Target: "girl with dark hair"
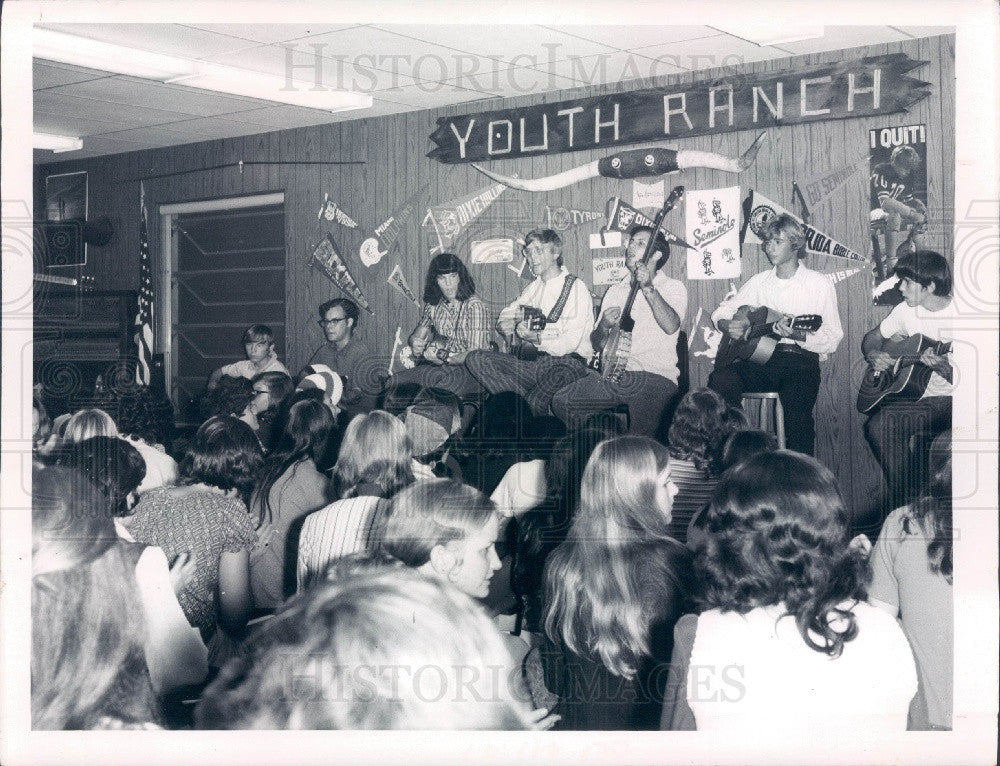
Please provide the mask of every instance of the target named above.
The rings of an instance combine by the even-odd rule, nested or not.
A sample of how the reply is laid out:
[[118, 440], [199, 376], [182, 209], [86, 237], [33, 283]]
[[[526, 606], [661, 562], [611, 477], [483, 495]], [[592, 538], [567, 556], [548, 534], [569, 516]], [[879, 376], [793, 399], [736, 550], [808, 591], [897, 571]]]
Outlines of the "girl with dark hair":
[[440, 253], [433, 258], [428, 267], [423, 294], [425, 304], [420, 322], [408, 339], [409, 352], [417, 363], [415, 367], [397, 372], [392, 379], [393, 386], [405, 383], [415, 383], [452, 392], [461, 399], [482, 397], [483, 388], [464, 366], [465, 358], [470, 351], [489, 348], [492, 332], [492, 324], [488, 307], [475, 293], [475, 283], [465, 264], [453, 253]]
[[952, 522], [951, 431], [945, 431], [934, 440], [930, 458], [932, 479], [924, 495], [913, 503], [893, 511], [885, 521], [872, 554], [873, 579], [869, 592], [872, 603], [900, 619], [916, 660], [919, 679], [918, 692], [910, 706], [908, 728], [912, 730], [952, 729], [954, 646], [952, 560], [953, 531]]
[[254, 397], [240, 416], [241, 419], [253, 428], [265, 450], [273, 449], [272, 439], [278, 438], [278, 434], [274, 432], [274, 424], [281, 404], [295, 389], [290, 376], [283, 372], [271, 371], [258, 374], [251, 381]]
[[682, 542], [686, 541], [687, 528], [692, 519], [710, 500], [717, 481], [714, 459], [720, 446], [729, 434], [738, 429], [738, 419], [733, 416], [722, 397], [710, 388], [699, 388], [689, 391], [679, 402], [668, 432], [668, 448], [672, 463], [672, 476], [679, 491], [673, 505], [673, 534]]
[[849, 543], [850, 520], [832, 473], [812, 457], [785, 450], [758, 455], [732, 468], [718, 485], [706, 516], [706, 537], [695, 552], [696, 598], [702, 611], [677, 622], [671, 679], [661, 727], [736, 732], [818, 731], [848, 737], [857, 732], [897, 732], [905, 730], [907, 709], [918, 685], [911, 651], [896, 620], [865, 600], [869, 571], [865, 553]]
[[338, 500], [305, 518], [298, 543], [297, 581], [300, 589], [322, 576], [331, 563], [347, 555], [368, 549], [372, 542], [373, 526], [389, 500], [397, 491], [413, 482], [413, 444], [402, 421], [385, 411], [375, 410], [368, 414], [354, 416], [345, 431], [338, 460], [334, 469], [334, 483]]
[[274, 448], [267, 457], [250, 505], [252, 514], [256, 517], [258, 544], [251, 557], [250, 567], [251, 583], [255, 606], [271, 610], [295, 591], [295, 552], [298, 548], [298, 534], [302, 518], [331, 501], [332, 495], [329, 478], [318, 470], [317, 462], [322, 460], [335, 425], [334, 417], [328, 407], [312, 398], [294, 402], [290, 407], [281, 432], [277, 436]]
[[137, 541], [160, 546], [170, 560], [186, 552], [195, 560], [196, 572], [191, 582], [179, 594], [179, 600], [190, 623], [201, 630], [206, 639], [214, 637], [219, 626], [230, 635], [239, 635], [249, 617], [252, 603], [249, 579], [249, 553], [258, 541], [246, 504], [264, 459], [260, 445], [249, 426], [232, 416], [217, 416], [206, 421], [196, 432], [180, 465], [179, 486], [156, 488], [144, 494], [127, 524], [128, 530]]
[[676, 491], [670, 478], [671, 462], [665, 447], [645, 437], [623, 436], [600, 443], [587, 463], [582, 482], [580, 503], [565, 541], [550, 555], [545, 568], [545, 633], [549, 640], [542, 654], [547, 687], [561, 698], [557, 710], [563, 717], [562, 727], [572, 729], [656, 729], [660, 716], [674, 624], [687, 609], [690, 590], [690, 552], [670, 536], [671, 499]]
[[38, 730], [157, 727], [160, 716], [144, 653], [146, 623], [134, 573], [139, 550], [119, 543], [105, 498], [74, 471], [64, 467], [34, 468], [32, 475], [32, 576], [31, 727]]
[[87, 479], [100, 491], [124, 547], [135, 554], [134, 574], [147, 625], [144, 646], [145, 657], [154, 689], [159, 695], [178, 687], [201, 682], [207, 673], [206, 648], [197, 629], [190, 626], [176, 596], [195, 574], [194, 562], [186, 554], [179, 557], [171, 568], [160, 547], [135, 543], [122, 520], [131, 514], [145, 470], [143, 458], [133, 446], [120, 438], [96, 436], [74, 445], [60, 457], [60, 464], [75, 470]]

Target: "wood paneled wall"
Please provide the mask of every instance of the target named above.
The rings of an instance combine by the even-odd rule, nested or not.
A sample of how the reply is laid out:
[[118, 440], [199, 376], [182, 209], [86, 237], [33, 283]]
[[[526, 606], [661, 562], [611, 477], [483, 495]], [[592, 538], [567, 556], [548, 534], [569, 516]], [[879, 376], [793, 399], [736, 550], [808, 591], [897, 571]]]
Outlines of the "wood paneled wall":
[[[287, 363], [297, 370], [323, 338], [315, 321], [317, 304], [341, 292], [307, 264], [312, 247], [329, 230], [376, 313], [363, 316], [359, 334], [379, 353], [389, 354], [397, 325], [406, 333], [417, 320], [417, 309], [385, 282], [397, 261], [417, 295], [421, 290], [430, 240], [420, 224], [427, 207], [486, 186], [490, 181], [468, 166], [446, 166], [426, 158], [437, 117], [516, 105], [527, 105], [629, 90], [624, 85], [578, 89], [516, 99], [403, 114], [37, 167], [36, 208], [41, 210], [45, 174], [83, 169], [89, 171], [90, 215], [110, 214], [117, 231], [113, 244], [92, 254], [84, 270], [102, 289], [137, 289], [139, 182], [143, 177], [151, 213], [160, 204], [279, 191], [285, 194], [287, 265]], [[737, 73], [762, 72], [834, 62], [847, 58], [899, 52], [930, 62], [911, 73], [931, 83], [931, 94], [906, 113], [881, 118], [859, 118], [774, 128], [754, 167], [739, 177], [700, 169], [667, 178], [693, 189], [738, 185], [755, 189], [784, 204], [790, 199], [791, 181], [844, 166], [866, 155], [869, 128], [921, 123], [927, 126], [928, 204], [937, 217], [927, 243], [952, 258], [951, 228], [954, 222], [954, 36], [944, 36], [737, 66]], [[871, 306], [869, 269], [836, 285], [845, 337], [837, 353], [823, 365], [822, 387], [816, 409], [818, 457], [833, 469], [855, 514], [867, 512], [882, 489], [881, 474], [864, 441], [853, 399], [865, 366], [859, 348], [862, 335], [887, 312]], [[601, 211], [611, 195], [631, 199], [631, 183], [597, 179], [543, 195], [507, 190], [458, 243], [457, 252], [467, 259], [469, 239], [516, 235], [544, 221], [545, 206]], [[859, 252], [869, 253], [867, 168], [866, 164], [842, 188], [812, 207], [812, 224]], [[370, 270], [357, 257], [361, 241], [426, 183], [427, 190], [399, 239], [399, 249]], [[595, 151], [495, 162], [498, 171], [532, 177], [554, 173], [597, 158]], [[503, 265], [473, 267], [481, 296], [496, 310], [514, 298], [522, 283]], [[599, 221], [564, 231], [567, 266], [590, 282], [591, 270], [587, 238]], [[756, 134], [744, 132], [679, 140], [670, 145], [738, 155]], [[688, 333], [699, 307], [711, 312], [725, 294], [728, 284], [717, 281], [689, 281]], [[255, 165], [202, 171], [162, 178], [152, 176], [240, 161], [362, 161], [356, 165]], [[355, 231], [316, 218], [325, 192], [361, 225]], [[675, 84], [735, 73], [730, 68], [659, 78], [642, 86]], [[760, 248], [744, 247], [743, 278], [768, 267]], [[815, 255], [808, 264], [824, 273], [850, 267], [851, 262]], [[704, 358], [694, 358], [691, 368], [692, 385], [703, 385], [711, 368]], [[684, 258], [676, 257], [665, 267], [671, 276], [684, 279]], [[151, 240], [158, 255], [158, 218], [151, 215]], [[667, 223], [683, 232], [683, 211], [677, 210]]]

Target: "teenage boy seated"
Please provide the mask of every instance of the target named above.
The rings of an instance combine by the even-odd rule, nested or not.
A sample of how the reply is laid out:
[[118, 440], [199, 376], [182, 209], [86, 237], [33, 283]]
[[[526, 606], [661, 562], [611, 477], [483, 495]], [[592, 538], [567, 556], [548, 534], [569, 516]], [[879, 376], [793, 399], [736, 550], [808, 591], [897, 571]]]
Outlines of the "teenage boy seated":
[[278, 359], [274, 351], [273, 333], [270, 327], [262, 324], [254, 324], [243, 332], [242, 340], [247, 358], [234, 363], [225, 365], [217, 369], [210, 375], [207, 387], [210, 390], [214, 389], [223, 375], [252, 379], [261, 373], [274, 371], [289, 374], [287, 369]]

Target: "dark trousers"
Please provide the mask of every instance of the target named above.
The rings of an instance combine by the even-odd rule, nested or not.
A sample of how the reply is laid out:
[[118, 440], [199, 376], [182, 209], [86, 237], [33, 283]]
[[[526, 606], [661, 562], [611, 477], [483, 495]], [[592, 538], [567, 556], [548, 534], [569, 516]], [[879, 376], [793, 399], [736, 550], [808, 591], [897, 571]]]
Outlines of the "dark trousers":
[[952, 399], [947, 396], [925, 398], [914, 402], [899, 402], [882, 405], [869, 418], [864, 427], [864, 432], [873, 453], [883, 469], [887, 486], [887, 495], [883, 510], [887, 512], [904, 505], [919, 497], [924, 493], [928, 479], [928, 460], [931, 443], [936, 436], [952, 427]]
[[709, 376], [708, 387], [720, 394], [730, 406], [741, 407], [741, 394], [745, 392], [774, 391], [778, 393], [784, 412], [786, 436], [786, 446], [790, 449], [812, 455], [815, 447], [815, 428], [813, 409], [818, 395], [820, 380], [818, 356], [814, 353], [802, 350], [783, 349], [780, 345], [768, 362], [763, 365], [741, 361], [720, 369], [715, 369]]

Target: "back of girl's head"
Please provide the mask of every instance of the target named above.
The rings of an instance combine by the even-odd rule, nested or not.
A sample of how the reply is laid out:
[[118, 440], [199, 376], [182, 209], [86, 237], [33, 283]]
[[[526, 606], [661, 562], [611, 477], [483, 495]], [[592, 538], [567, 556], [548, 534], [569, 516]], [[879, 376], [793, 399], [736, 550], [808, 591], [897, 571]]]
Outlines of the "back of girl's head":
[[112, 513], [116, 516], [125, 516], [129, 514], [128, 498], [140, 485], [146, 473], [145, 461], [135, 447], [119, 438], [99, 436], [87, 439], [74, 445], [60, 456], [59, 463], [75, 469], [92, 482], [108, 499]]
[[412, 442], [404, 424], [400, 419], [383, 410], [375, 410], [369, 413], [355, 416], [346, 427], [334, 473], [340, 496], [350, 496], [359, 484], [367, 483], [377, 485], [384, 496], [389, 496], [413, 480], [411, 465], [413, 454]]
[[105, 436], [114, 437], [118, 436], [118, 430], [112, 417], [106, 411], [96, 408], [79, 410], [70, 417], [66, 424], [63, 436], [64, 443], [73, 444], [95, 436]]
[[723, 442], [719, 457], [717, 473], [721, 473], [743, 461], [761, 453], [777, 451], [778, 447], [777, 439], [770, 433], [760, 430], [751, 429], [738, 431], [731, 434]]
[[[275, 618], [250, 660], [229, 663], [206, 690], [195, 713], [198, 728], [250, 729], [529, 729], [522, 706], [511, 697], [507, 681], [513, 665], [494, 625], [480, 608], [456, 589], [406, 568], [378, 568], [336, 581], [322, 584], [300, 596]], [[296, 693], [289, 693], [289, 678], [298, 680]]]
[[307, 456], [319, 463], [326, 450], [329, 439], [336, 426], [334, 418], [329, 408], [313, 398], [294, 402], [289, 409], [281, 431], [278, 435], [274, 450], [278, 458], [294, 456], [299, 458]]
[[199, 398], [198, 404], [199, 414], [204, 418], [229, 415], [241, 415], [254, 397], [253, 385], [248, 378], [223, 375], [214, 389], [204, 392]]
[[952, 526], [953, 511], [952, 486], [951, 431], [947, 430], [936, 437], [931, 445], [929, 460], [929, 481], [923, 496], [913, 503], [911, 512], [922, 525], [923, 530], [909, 530], [929, 538], [927, 545], [928, 564], [932, 572], [940, 574], [951, 584], [953, 575], [953, 542], [954, 534]]
[[[704, 607], [744, 613], [756, 607], [782, 603], [796, 618], [802, 637], [811, 648], [836, 656], [857, 631], [852, 617], [847, 613], [849, 628], [839, 634], [830, 627], [831, 613], [842, 613], [835, 607], [844, 600], [865, 598], [868, 573], [864, 557], [847, 547], [850, 519], [832, 473], [815, 459], [792, 451], [782, 450], [757, 455], [733, 467], [720, 481], [705, 516], [706, 535], [694, 564], [699, 582], [699, 598]], [[810, 631], [821, 636], [819, 642], [810, 636]]]
[[679, 402], [668, 432], [668, 441], [670, 454], [674, 459], [691, 460], [700, 470], [709, 468], [713, 453], [721, 441], [732, 429], [727, 411], [727, 405], [720, 395], [708, 388], [699, 388], [688, 392]]
[[429, 561], [434, 547], [463, 539], [480, 531], [496, 512], [493, 502], [476, 489], [449, 479], [420, 480], [399, 491], [392, 499], [386, 514], [379, 527], [379, 550], [395, 557], [410, 567], [421, 567]]
[[115, 411], [115, 420], [120, 434], [141, 439], [150, 444], [162, 444], [169, 449], [174, 433], [174, 411], [172, 403], [164, 392], [153, 387], [144, 386], [124, 392], [117, 399]]
[[277, 408], [284, 399], [294, 391], [294, 385], [290, 376], [283, 372], [271, 371], [258, 374], [251, 380], [252, 386], [262, 382], [268, 389], [269, 401], [269, 409]]
[[[129, 656], [141, 656], [144, 637], [144, 619], [129, 563], [121, 554], [107, 499], [77, 472], [62, 466], [33, 469], [32, 617], [31, 690], [32, 727], [39, 730], [92, 728], [105, 708], [112, 687]], [[138, 721], [149, 713], [142, 703], [150, 701], [141, 694], [122, 702], [115, 714], [128, 719], [133, 708]]]
[[656, 486], [658, 475], [668, 464], [669, 456], [665, 447], [649, 438], [633, 436], [622, 436], [599, 443], [586, 465], [581, 482], [580, 505], [574, 519], [570, 538], [597, 542], [611, 547], [669, 537], [669, 519], [657, 502]]
[[179, 466], [179, 474], [182, 484], [204, 483], [224, 490], [237, 489], [245, 499], [253, 485], [263, 462], [263, 457], [260, 445], [250, 426], [233, 416], [215, 416], [202, 424], [189, 444], [186, 453]]
[[599, 443], [618, 434], [607, 428], [589, 427], [573, 428], [554, 444], [545, 468], [547, 487], [546, 508], [566, 518], [576, 507], [578, 503], [582, 478], [587, 463]]

